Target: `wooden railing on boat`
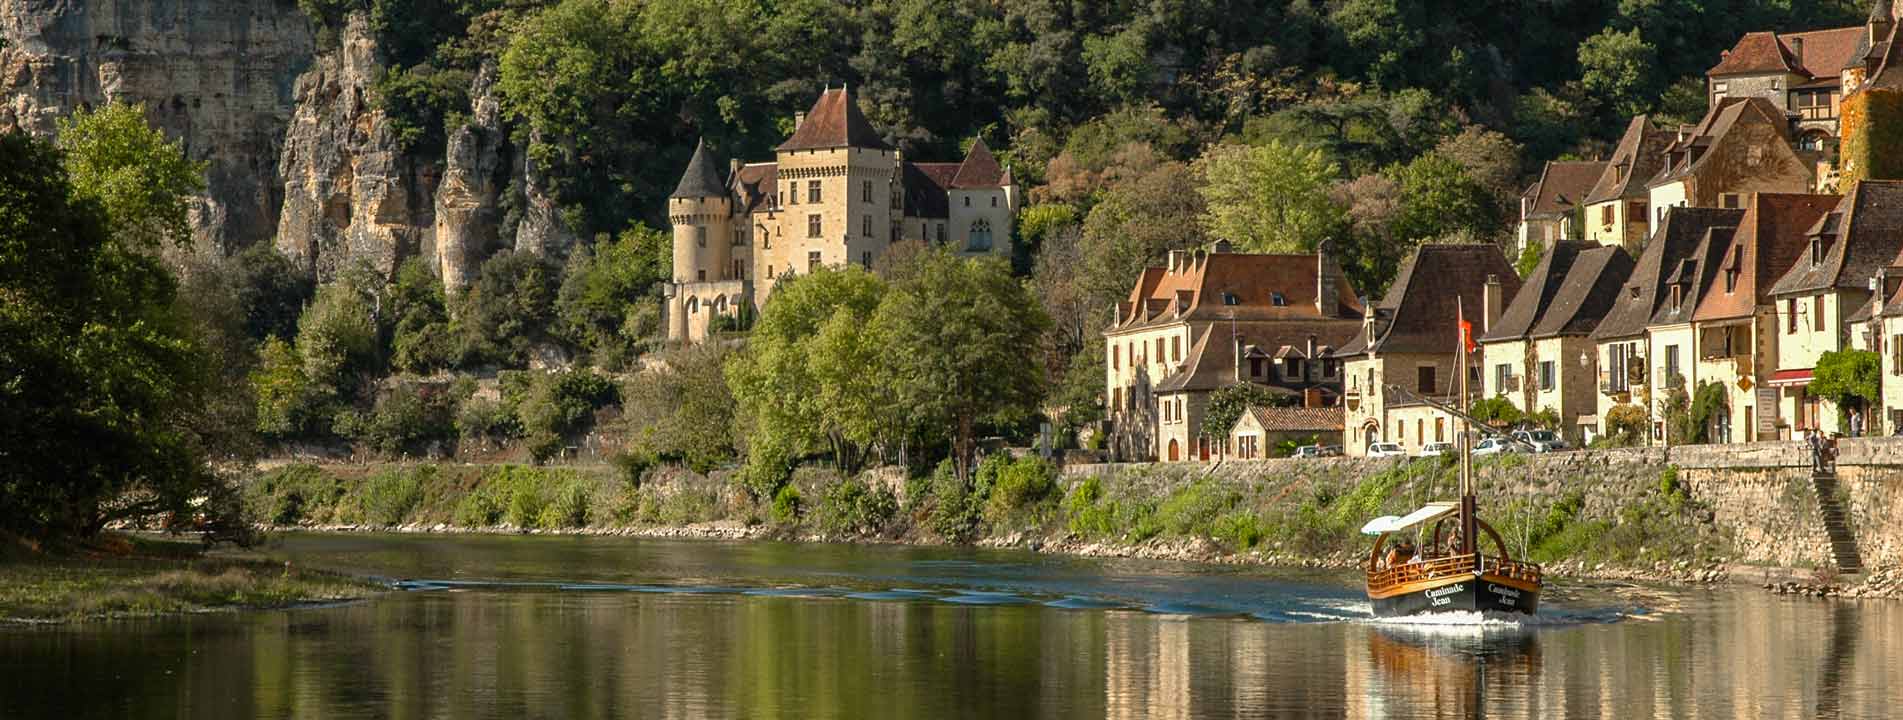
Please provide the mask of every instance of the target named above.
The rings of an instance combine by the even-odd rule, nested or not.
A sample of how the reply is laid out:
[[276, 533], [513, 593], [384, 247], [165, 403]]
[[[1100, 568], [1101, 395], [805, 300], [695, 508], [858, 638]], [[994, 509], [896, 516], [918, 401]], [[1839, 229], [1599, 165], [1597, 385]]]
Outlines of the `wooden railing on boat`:
[[1522, 562], [1504, 558], [1487, 556], [1476, 553], [1426, 559], [1416, 562], [1406, 562], [1379, 569], [1370, 568], [1367, 573], [1368, 591], [1377, 593], [1391, 588], [1432, 579], [1462, 574], [1472, 575], [1475, 571], [1538, 584], [1544, 571], [1538, 564]]

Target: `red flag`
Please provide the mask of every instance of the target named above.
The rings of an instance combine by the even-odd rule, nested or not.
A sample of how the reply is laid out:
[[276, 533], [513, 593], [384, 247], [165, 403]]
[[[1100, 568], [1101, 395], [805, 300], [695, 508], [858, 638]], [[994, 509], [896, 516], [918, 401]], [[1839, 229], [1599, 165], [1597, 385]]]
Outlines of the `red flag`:
[[1461, 341], [1467, 353], [1473, 352], [1478, 348], [1473, 336], [1472, 323], [1463, 319], [1460, 322]]

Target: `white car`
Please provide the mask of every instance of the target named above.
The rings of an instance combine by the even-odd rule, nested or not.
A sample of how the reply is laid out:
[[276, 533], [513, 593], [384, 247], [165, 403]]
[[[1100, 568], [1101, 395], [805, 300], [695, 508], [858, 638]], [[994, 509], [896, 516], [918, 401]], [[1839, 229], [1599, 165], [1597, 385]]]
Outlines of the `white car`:
[[1533, 430], [1531, 431], [1519, 431], [1512, 433], [1515, 439], [1529, 447], [1536, 453], [1542, 453], [1568, 449], [1564, 439], [1551, 430]]
[[1369, 445], [1366, 453], [1367, 457], [1379, 458], [1384, 457], [1406, 457], [1406, 452], [1398, 443], [1386, 442], [1376, 442]]
[[1481, 440], [1472, 451], [1473, 456], [1495, 455], [1493, 454], [1525, 452], [1525, 448], [1516, 442], [1498, 437], [1488, 437]]
[[1452, 454], [1456, 452], [1454, 445], [1448, 442], [1436, 442], [1425, 445], [1421, 453], [1421, 457], [1435, 457]]

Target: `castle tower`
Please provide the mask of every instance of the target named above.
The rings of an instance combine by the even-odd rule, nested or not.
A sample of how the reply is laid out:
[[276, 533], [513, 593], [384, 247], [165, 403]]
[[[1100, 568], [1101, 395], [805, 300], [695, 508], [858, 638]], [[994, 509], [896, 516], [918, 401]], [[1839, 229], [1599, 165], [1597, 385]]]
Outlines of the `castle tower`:
[[1015, 184], [1008, 169], [1002, 167], [981, 137], [974, 142], [952, 181], [949, 190], [950, 240], [955, 251], [970, 255], [998, 254], [1008, 258], [1012, 253], [1012, 235], [1015, 212], [1021, 200], [1017, 194]]
[[732, 265], [732, 202], [715, 162], [703, 141], [699, 143], [679, 183], [668, 200], [668, 214], [673, 230], [673, 279], [676, 284], [725, 280]]
[[847, 88], [826, 88], [808, 111], [797, 116], [797, 125], [789, 138], [776, 148], [776, 211], [766, 220], [752, 245], [754, 301], [763, 306], [776, 282], [790, 273], [803, 275], [821, 267], [870, 266], [894, 242], [897, 213], [902, 212], [898, 157], [856, 105]]

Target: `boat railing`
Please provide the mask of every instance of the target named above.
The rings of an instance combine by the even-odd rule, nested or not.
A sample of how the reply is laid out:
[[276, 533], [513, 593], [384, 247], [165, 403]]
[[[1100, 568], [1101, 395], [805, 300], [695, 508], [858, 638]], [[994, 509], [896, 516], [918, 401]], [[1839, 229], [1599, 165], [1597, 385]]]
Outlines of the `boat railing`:
[[1367, 575], [1367, 586], [1372, 592], [1420, 581], [1460, 574], [1471, 574], [1478, 571], [1536, 583], [1540, 581], [1542, 569], [1538, 564], [1521, 562], [1499, 557], [1490, 557], [1476, 554], [1450, 556], [1400, 563], [1378, 570], [1370, 570]]

